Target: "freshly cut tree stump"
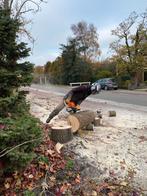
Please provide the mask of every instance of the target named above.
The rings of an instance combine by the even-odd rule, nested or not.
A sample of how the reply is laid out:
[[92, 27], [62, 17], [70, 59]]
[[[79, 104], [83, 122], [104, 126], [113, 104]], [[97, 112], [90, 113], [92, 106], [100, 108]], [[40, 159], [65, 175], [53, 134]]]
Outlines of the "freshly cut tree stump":
[[64, 143], [68, 142], [73, 139], [73, 134], [71, 128], [71, 126], [66, 126], [64, 127], [51, 127], [51, 134], [50, 136], [51, 140], [56, 141], [54, 142]]
[[100, 118], [96, 117], [94, 120], [94, 126], [100, 126], [101, 120]]
[[68, 121], [72, 128], [72, 132], [74, 133], [77, 132], [78, 129], [81, 129], [89, 125], [89, 124], [94, 122], [95, 116], [96, 116], [94, 112], [89, 110], [84, 111], [78, 112], [74, 114], [70, 114], [68, 117]]
[[115, 117], [116, 115], [116, 111], [109, 111], [108, 114], [109, 117]]

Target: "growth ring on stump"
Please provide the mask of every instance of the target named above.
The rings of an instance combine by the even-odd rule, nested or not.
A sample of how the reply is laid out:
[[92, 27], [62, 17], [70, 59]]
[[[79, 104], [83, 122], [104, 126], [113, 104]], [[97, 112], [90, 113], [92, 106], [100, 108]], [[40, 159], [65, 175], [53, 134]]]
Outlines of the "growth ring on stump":
[[87, 110], [85, 111], [81, 111], [74, 114], [70, 114], [68, 117], [68, 121], [72, 128], [72, 132], [74, 133], [77, 132], [78, 129], [81, 129], [85, 127], [91, 123], [93, 123], [95, 118], [95, 113], [93, 111]]

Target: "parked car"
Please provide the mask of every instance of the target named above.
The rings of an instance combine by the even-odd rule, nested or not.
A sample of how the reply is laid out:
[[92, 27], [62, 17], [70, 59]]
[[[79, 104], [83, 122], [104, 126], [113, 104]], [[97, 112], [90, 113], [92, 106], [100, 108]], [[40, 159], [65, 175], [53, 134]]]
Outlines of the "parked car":
[[112, 89], [117, 90], [118, 89], [118, 85], [115, 79], [111, 78], [102, 78], [104, 79], [100, 79], [93, 83], [94, 84], [98, 83], [99, 84], [101, 85], [101, 89], [107, 90], [111, 90]]

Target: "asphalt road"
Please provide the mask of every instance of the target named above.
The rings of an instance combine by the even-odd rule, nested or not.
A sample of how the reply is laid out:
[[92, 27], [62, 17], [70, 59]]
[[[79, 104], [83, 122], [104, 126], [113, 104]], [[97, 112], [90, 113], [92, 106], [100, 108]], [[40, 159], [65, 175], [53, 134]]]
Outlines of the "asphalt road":
[[[143, 106], [147, 107], [147, 92], [134, 91], [120, 90], [112, 90], [108, 91], [102, 91], [98, 94], [96, 95], [92, 95], [89, 97], [97, 99], [110, 101], [120, 103], [130, 104], [132, 105]], [[35, 88], [47, 91], [56, 92], [62, 95], [66, 94], [71, 88], [69, 86], [65, 86], [49, 85], [48, 86], [42, 85], [32, 85], [33, 88]]]
[[127, 91], [129, 92], [123, 91], [115, 90], [117, 91], [103, 91], [98, 95], [94, 96], [98, 98], [98, 99], [102, 99], [111, 101], [121, 103], [131, 104], [141, 106], [147, 106], [147, 93], [139, 92], [133, 92]]

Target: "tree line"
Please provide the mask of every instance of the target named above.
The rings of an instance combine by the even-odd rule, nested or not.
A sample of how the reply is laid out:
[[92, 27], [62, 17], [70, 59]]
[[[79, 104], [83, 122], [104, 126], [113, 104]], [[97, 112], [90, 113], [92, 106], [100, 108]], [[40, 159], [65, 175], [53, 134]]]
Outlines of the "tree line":
[[106, 77], [114, 77], [121, 81], [122, 80], [126, 80], [135, 85], [138, 86], [141, 81], [141, 76], [143, 69], [147, 63], [147, 9], [144, 13], [138, 14], [136, 12], [132, 12], [129, 17], [119, 24], [117, 28], [112, 31], [112, 35], [115, 36], [115, 40], [110, 45], [110, 49], [112, 53], [111, 57], [108, 58], [102, 61], [99, 60], [101, 53], [99, 42], [98, 38], [99, 38], [96, 27], [92, 24], [88, 24], [84, 21], [79, 22], [76, 24], [71, 25], [73, 36], [67, 39], [67, 44], [60, 44], [61, 55], [56, 58], [53, 62], [48, 61], [44, 66], [36, 66], [33, 72], [40, 74], [45, 74], [49, 76], [49, 80], [51, 83], [62, 84], [68, 84], [71, 82], [86, 81], [90, 81], [92, 82], [98, 79]]

